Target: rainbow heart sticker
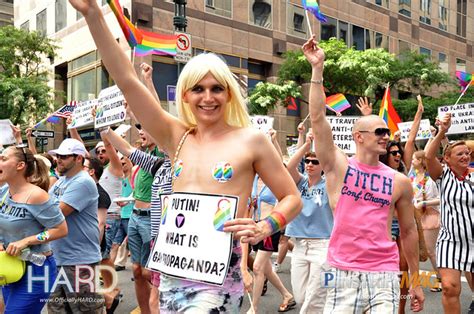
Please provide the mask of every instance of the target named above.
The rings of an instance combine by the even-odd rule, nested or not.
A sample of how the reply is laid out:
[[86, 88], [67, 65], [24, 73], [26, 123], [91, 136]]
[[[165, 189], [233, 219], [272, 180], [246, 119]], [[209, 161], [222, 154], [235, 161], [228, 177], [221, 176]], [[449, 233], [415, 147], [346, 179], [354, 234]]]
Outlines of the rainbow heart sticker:
[[230, 180], [232, 178], [233, 174], [233, 167], [227, 162], [217, 162], [212, 171], [212, 174], [213, 178], [219, 182], [226, 182]]
[[218, 201], [218, 208], [215, 214], [213, 222], [215, 230], [223, 232], [224, 224], [227, 221], [232, 219], [230, 210], [231, 208], [231, 204], [229, 200], [225, 198]]

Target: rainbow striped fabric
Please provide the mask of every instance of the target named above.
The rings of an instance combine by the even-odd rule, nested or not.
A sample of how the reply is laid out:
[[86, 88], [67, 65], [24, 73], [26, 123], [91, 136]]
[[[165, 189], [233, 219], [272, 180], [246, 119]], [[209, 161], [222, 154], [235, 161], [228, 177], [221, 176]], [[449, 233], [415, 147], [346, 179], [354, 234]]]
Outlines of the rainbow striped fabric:
[[397, 124], [402, 122], [399, 116], [395, 110], [392, 103], [390, 93], [390, 88], [387, 86], [380, 108], [379, 115], [386, 123], [392, 134], [399, 130], [398, 126], [399, 125]]
[[135, 55], [140, 56], [144, 56], [152, 54], [163, 55], [167, 55], [176, 56], [176, 45], [177, 35], [166, 35], [158, 34], [139, 29], [133, 25], [129, 19], [125, 16], [118, 0], [107, 0], [110, 7], [116, 17], [119, 24], [130, 47], [135, 49]]
[[461, 71], [456, 71], [456, 77], [457, 77], [462, 88], [464, 88], [469, 85], [474, 85], [473, 74], [474, 73], [468, 73]]
[[302, 4], [304, 8], [305, 9], [314, 14], [317, 19], [322, 22], [327, 22], [327, 18], [323, 15], [316, 0], [302, 0]]
[[326, 99], [326, 103], [333, 111], [341, 113], [343, 111], [351, 107], [350, 103], [347, 100], [343, 94], [339, 93], [340, 94], [335, 94], [327, 97]]

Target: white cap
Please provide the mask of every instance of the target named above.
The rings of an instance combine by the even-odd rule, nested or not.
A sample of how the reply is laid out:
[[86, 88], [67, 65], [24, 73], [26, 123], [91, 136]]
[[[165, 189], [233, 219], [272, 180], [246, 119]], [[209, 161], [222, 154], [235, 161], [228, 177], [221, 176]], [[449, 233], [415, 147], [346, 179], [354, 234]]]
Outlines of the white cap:
[[84, 157], [87, 155], [87, 151], [83, 144], [79, 141], [75, 139], [70, 138], [66, 138], [60, 145], [58, 149], [49, 151], [48, 153], [52, 155], [69, 155], [73, 154], [80, 155]]
[[95, 149], [95, 150], [100, 147], [105, 147], [104, 142], [102, 141], [100, 141], [96, 144]]

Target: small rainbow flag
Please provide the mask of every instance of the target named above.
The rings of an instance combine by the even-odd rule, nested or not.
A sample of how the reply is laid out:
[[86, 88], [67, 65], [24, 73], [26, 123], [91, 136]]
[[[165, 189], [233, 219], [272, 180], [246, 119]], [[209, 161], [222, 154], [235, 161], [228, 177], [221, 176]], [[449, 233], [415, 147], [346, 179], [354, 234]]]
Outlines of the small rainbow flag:
[[387, 86], [380, 108], [379, 115], [386, 123], [392, 134], [399, 130], [398, 126], [399, 125], [397, 124], [402, 122], [394, 107], [393, 106], [391, 99], [389, 86]]
[[118, 0], [107, 0], [107, 2], [116, 17], [121, 28], [131, 48], [135, 47], [137, 44], [141, 43], [142, 39], [142, 35], [140, 30], [136, 28], [126, 16], [124, 16], [123, 11]]
[[471, 72], [471, 74], [461, 71], [456, 71], [456, 77], [457, 77], [462, 88], [464, 88], [469, 85], [474, 85], [473, 75]]
[[327, 18], [323, 15], [316, 0], [302, 0], [302, 4], [305, 10], [307, 10], [315, 15], [315, 16], [319, 21], [323, 22], [327, 22]]
[[343, 111], [351, 107], [350, 103], [347, 100], [343, 94], [339, 93], [340, 94], [335, 94], [327, 97], [326, 99], [326, 103], [333, 111], [341, 113]]

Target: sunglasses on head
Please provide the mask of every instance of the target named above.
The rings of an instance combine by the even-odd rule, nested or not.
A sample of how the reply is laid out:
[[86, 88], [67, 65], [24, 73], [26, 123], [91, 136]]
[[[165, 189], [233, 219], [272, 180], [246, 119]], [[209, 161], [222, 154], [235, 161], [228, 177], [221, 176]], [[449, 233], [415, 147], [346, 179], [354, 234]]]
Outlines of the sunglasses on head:
[[63, 160], [65, 160], [71, 157], [77, 157], [77, 155], [75, 154], [70, 154], [68, 155], [56, 155], [57, 158]]
[[393, 150], [395, 151], [390, 151], [389, 154], [391, 154], [393, 156], [401, 155], [401, 151], [399, 150]]
[[314, 165], [319, 165], [319, 160], [307, 159], [304, 160], [305, 164], [310, 164], [310, 163]]
[[16, 148], [21, 150], [23, 154], [24, 160], [26, 162], [28, 161], [27, 156], [26, 147], [28, 147], [24, 144], [20, 144], [16, 145]]
[[391, 133], [389, 129], [387, 128], [377, 128], [373, 131], [358, 131], [364, 133], [373, 133], [377, 136], [383, 136], [388, 135], [389, 137]]

